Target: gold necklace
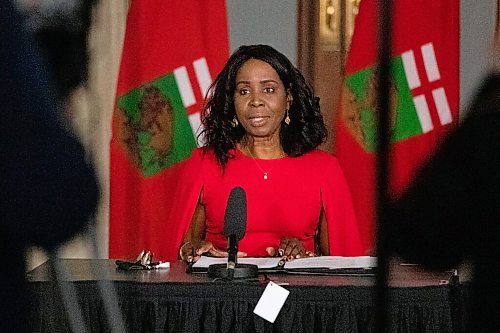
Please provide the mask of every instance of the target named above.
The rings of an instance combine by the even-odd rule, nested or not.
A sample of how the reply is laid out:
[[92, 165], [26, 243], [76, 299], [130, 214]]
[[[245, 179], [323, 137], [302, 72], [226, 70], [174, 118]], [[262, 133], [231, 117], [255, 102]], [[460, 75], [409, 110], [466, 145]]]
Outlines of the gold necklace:
[[268, 169], [267, 171], [263, 169], [257, 161], [248, 147], [245, 147], [245, 148], [256, 165], [261, 171], [263, 174], [263, 178], [264, 180], [268, 180], [268, 175], [272, 168]]

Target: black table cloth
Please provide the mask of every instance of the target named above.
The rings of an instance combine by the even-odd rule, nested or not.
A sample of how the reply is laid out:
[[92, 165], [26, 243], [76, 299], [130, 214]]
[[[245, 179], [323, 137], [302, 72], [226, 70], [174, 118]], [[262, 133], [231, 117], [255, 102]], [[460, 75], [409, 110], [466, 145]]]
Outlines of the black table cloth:
[[[375, 332], [375, 302], [374, 277], [287, 275], [283, 274], [261, 275], [257, 282], [213, 282], [204, 274], [185, 274], [185, 263], [173, 261], [170, 268], [150, 271], [118, 271], [113, 260], [59, 259], [71, 276], [67, 279], [73, 283], [86, 327], [89, 332], [111, 332], [98, 282], [104, 280], [111, 281], [118, 298], [118, 306], [128, 332], [338, 332]], [[396, 266], [389, 276], [389, 332], [450, 332], [459, 331], [464, 327], [460, 317], [463, 311], [459, 287], [451, 281], [451, 272], [435, 273], [425, 272], [416, 267]], [[68, 318], [60, 297], [58, 284], [52, 274], [50, 262], [46, 262], [28, 274], [29, 287], [33, 294], [33, 311], [28, 317], [31, 332], [70, 332]], [[269, 279], [289, 290], [290, 294], [275, 322], [270, 323], [254, 314], [253, 310]], [[105, 272], [105, 276], [95, 277], [98, 271]]]

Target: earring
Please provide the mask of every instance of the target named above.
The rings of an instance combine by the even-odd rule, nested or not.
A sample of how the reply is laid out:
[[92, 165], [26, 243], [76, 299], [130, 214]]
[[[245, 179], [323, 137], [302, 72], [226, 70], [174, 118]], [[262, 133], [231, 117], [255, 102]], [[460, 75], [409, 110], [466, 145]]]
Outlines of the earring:
[[232, 127], [237, 127], [239, 123], [236, 116], [234, 116], [233, 120], [231, 122]]
[[289, 116], [288, 109], [286, 109], [286, 115], [285, 120], [284, 120], [287, 125], [289, 125], [291, 121], [290, 117]]

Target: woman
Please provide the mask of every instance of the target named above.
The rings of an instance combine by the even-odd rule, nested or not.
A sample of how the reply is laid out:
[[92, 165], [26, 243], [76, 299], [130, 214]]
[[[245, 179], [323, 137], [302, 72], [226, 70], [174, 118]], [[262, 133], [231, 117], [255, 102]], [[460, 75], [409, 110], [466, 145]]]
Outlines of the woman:
[[204, 147], [197, 149], [187, 163], [186, 170], [196, 169], [195, 190], [197, 201], [191, 222], [179, 251], [181, 259], [191, 262], [196, 260], [203, 254], [221, 257], [226, 255], [227, 238], [223, 233], [225, 207], [231, 189], [239, 185], [246, 191], [248, 216], [247, 229], [244, 238], [239, 242], [240, 256], [285, 256], [289, 259], [317, 255], [362, 255], [362, 248], [348, 189], [337, 161], [333, 156], [316, 149], [325, 140], [327, 132], [318, 102], [301, 74], [286, 57], [271, 47], [264, 45], [241, 46], [230, 58], [211, 86], [210, 93], [202, 114]]

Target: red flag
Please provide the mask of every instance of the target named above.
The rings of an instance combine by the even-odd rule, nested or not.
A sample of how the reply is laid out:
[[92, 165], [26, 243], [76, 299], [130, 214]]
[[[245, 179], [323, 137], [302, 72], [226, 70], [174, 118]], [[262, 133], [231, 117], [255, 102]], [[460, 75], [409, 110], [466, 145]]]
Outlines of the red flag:
[[[393, 23], [393, 38], [390, 93], [391, 99], [391, 161], [390, 190], [395, 195], [399, 194], [409, 183], [416, 170], [430, 155], [440, 140], [457, 124], [459, 104], [459, 0], [420, 0], [394, 0]], [[376, 139], [376, 90], [377, 18], [377, 0], [362, 0], [348, 57], [340, 108], [336, 118], [336, 129], [335, 152], [344, 171], [351, 190], [358, 221], [363, 238], [364, 246], [368, 249], [373, 248], [374, 234], [375, 157]]]
[[116, 96], [116, 106], [113, 119], [113, 134], [110, 146], [110, 194], [109, 257], [114, 258], [135, 258], [143, 248], [152, 251], [158, 260], [176, 259], [180, 239], [186, 227], [168, 219], [175, 206], [174, 190], [177, 185], [179, 163], [187, 158], [196, 146], [196, 133], [200, 125], [200, 112], [208, 86], [224, 65], [229, 55], [225, 0], [202, 1], [190, 0], [133, 0], [128, 13], [125, 38]]

